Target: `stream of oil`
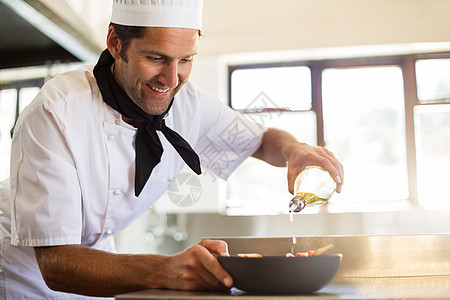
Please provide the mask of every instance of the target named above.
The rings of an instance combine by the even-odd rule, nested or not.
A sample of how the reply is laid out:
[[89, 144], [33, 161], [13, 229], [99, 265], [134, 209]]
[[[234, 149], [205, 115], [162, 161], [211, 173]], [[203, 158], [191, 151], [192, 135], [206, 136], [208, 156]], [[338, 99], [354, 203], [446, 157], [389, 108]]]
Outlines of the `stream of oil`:
[[[320, 205], [326, 202], [327, 202], [328, 199], [322, 199], [320, 198], [316, 195], [311, 193], [299, 192], [298, 192], [295, 197], [294, 199], [300, 200], [297, 202], [293, 201], [292, 200], [290, 204], [289, 210], [290, 214], [289, 219], [290, 217], [290, 222], [293, 223], [294, 219], [294, 212], [297, 212], [301, 211], [304, 207], [309, 206], [316, 205]], [[293, 231], [292, 240], [293, 244], [291, 248], [291, 253], [294, 254], [294, 248], [297, 242], [295, 235]], [[300, 205], [298, 204], [303, 203], [304, 205], [299, 209], [301, 207], [296, 207], [290, 205]]]
[[[329, 201], [328, 200], [328, 199], [319, 198], [316, 194], [300, 192], [296, 194], [295, 198], [300, 199], [305, 202], [304, 203], [304, 207], [309, 206], [321, 205]], [[300, 210], [296, 211], [294, 207], [289, 207], [289, 212], [290, 214], [289, 219], [292, 224], [294, 220], [294, 211], [299, 212]], [[293, 244], [291, 248], [291, 253], [294, 254], [294, 248], [297, 242], [297, 240], [295, 236], [295, 232], [293, 232], [292, 236], [292, 240]]]
[[[294, 253], [294, 248], [297, 242], [297, 240], [295, 236], [295, 232], [293, 232], [292, 236], [292, 240], [293, 244], [291, 248], [291, 252], [290, 253], [294, 254], [295, 252]], [[292, 211], [290, 211], [290, 221], [292, 224], [294, 220], [294, 216]]]

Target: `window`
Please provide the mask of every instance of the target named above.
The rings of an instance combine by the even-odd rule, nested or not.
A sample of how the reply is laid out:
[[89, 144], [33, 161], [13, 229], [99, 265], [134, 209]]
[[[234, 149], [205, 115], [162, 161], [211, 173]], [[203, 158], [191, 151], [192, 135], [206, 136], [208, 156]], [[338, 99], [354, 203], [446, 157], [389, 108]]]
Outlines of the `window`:
[[10, 152], [12, 135], [12, 131], [19, 113], [31, 102], [38, 92], [43, 83], [43, 79], [34, 80], [17, 82], [4, 85], [0, 85], [0, 164], [3, 168], [0, 168], [0, 181], [9, 177], [10, 161]]
[[415, 65], [416, 71], [417, 93], [418, 103], [414, 108], [414, 120], [416, 153], [417, 161], [418, 203], [425, 207], [431, 207], [446, 208], [450, 207], [450, 201], [448, 200], [446, 188], [448, 184], [448, 171], [450, 167], [450, 158], [449, 154], [450, 144], [450, 103], [450, 58], [439, 57], [437, 58], [422, 58], [416, 61]]
[[330, 210], [343, 208], [345, 203], [345, 211], [354, 210], [362, 210], [361, 203], [367, 210], [369, 201], [387, 201], [408, 199], [406, 156], [405, 122], [402, 68], [395, 66], [378, 67], [366, 67], [325, 69], [322, 74], [324, 138], [327, 147], [331, 149], [344, 165], [345, 171], [345, 185], [341, 194], [336, 194], [334, 198], [330, 203]]
[[231, 83], [232, 87], [231, 92], [231, 106], [237, 110], [264, 108], [270, 107], [273, 108], [282, 108], [290, 110], [311, 110], [311, 76], [310, 69], [305, 66], [293, 66], [291, 67], [274, 67], [251, 69], [238, 69], [231, 74]]
[[450, 145], [450, 104], [443, 105], [429, 105], [416, 107], [414, 111], [415, 117], [416, 146], [417, 156], [418, 183], [418, 200], [420, 205], [427, 206], [432, 206], [442, 208], [446, 208], [450, 207], [450, 203], [446, 189], [449, 183], [450, 157], [449, 153]]
[[17, 89], [6, 89], [4, 90], [0, 90], [0, 157], [1, 161], [0, 164], [3, 168], [0, 168], [0, 181], [9, 177], [9, 166], [10, 162], [9, 159], [10, 155], [11, 139], [11, 131], [14, 125], [16, 112]]
[[[450, 53], [385, 57], [375, 57], [352, 59], [283, 63], [270, 65], [240, 66], [230, 67], [230, 106], [242, 111], [253, 120], [261, 119], [267, 127], [275, 126], [289, 131], [302, 141], [330, 148], [345, 165], [345, 184], [342, 194], [333, 196], [329, 204], [321, 208], [333, 212], [396, 210], [418, 205], [422, 207], [450, 207], [450, 202], [445, 189], [450, 162], [448, 151], [450, 147]], [[273, 168], [251, 159], [236, 170], [228, 182], [228, 213], [287, 213], [287, 203], [291, 195], [287, 193], [286, 170]], [[257, 109], [251, 109], [252, 102], [260, 92], [271, 101], [261, 101]], [[269, 107], [275, 107], [277, 115], [267, 116]], [[268, 87], [287, 87], [277, 94], [280, 89], [268, 89]], [[301, 70], [308, 70], [302, 76]], [[317, 208], [309, 212], [318, 212]]]
[[416, 62], [417, 91], [419, 101], [423, 103], [426, 102], [435, 102], [438, 100], [450, 99], [450, 59], [424, 59]]

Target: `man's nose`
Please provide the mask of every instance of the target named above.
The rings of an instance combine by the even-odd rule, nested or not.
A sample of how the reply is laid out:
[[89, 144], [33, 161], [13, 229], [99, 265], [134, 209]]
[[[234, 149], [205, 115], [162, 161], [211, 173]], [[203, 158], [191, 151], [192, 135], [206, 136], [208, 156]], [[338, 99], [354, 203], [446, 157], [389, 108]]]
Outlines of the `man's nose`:
[[164, 84], [170, 88], [175, 88], [178, 84], [178, 67], [177, 63], [171, 63], [173, 62], [166, 64], [165, 64], [161, 70], [161, 72], [159, 76], [159, 81]]

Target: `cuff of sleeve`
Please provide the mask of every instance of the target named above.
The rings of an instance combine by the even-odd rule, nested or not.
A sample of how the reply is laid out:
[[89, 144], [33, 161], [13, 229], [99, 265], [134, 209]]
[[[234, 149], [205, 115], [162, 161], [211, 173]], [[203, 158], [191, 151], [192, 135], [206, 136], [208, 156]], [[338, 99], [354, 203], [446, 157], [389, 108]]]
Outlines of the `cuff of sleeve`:
[[81, 244], [80, 236], [65, 236], [63, 237], [54, 237], [32, 238], [22, 238], [16, 237], [11, 239], [11, 245], [15, 246], [24, 247], [34, 247], [49, 246], [53, 246], [71, 244]]

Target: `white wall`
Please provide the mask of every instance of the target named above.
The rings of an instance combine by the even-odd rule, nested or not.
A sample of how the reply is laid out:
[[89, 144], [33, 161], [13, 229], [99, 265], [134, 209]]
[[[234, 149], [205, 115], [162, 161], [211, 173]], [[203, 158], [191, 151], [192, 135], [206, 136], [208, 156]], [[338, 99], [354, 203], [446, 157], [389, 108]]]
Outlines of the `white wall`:
[[204, 55], [224, 54], [245, 52], [268, 51], [368, 45], [391, 44], [410, 44], [434, 42], [450, 42], [450, 19], [447, 15], [450, 11], [450, 1], [446, 0], [287, 0], [274, 1], [263, 0], [205, 0], [204, 9], [204, 37], [201, 46]]

